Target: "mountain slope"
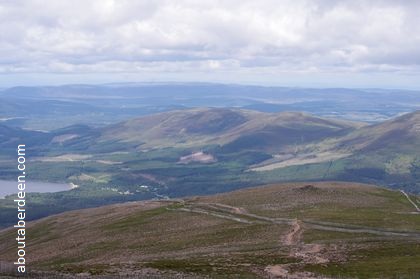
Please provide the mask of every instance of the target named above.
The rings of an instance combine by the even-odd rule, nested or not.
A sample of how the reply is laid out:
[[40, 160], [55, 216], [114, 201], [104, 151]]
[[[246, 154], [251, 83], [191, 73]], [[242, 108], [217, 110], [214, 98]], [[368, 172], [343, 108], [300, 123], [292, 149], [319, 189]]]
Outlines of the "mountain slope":
[[32, 150], [38, 150], [40, 146], [45, 146], [51, 140], [51, 136], [47, 133], [36, 131], [25, 130], [20, 128], [12, 127], [0, 124], [0, 154], [5, 155], [12, 155], [16, 154], [16, 150], [18, 145], [22, 144], [26, 144], [26, 146]]
[[314, 144], [302, 145], [297, 148], [296, 154], [286, 154], [289, 156], [279, 156], [261, 163], [253, 167], [252, 170], [263, 171], [280, 170], [286, 168], [304, 166], [317, 166], [324, 169], [320, 178], [329, 179], [347, 180], [378, 183], [408, 190], [418, 192], [420, 184], [420, 110], [378, 124], [361, 127], [342, 136], [329, 138]]
[[[178, 278], [204, 278], [222, 276], [226, 278], [271, 278], [285, 274], [299, 278], [317, 278], [321, 275], [333, 278], [392, 278], [396, 276], [414, 278], [420, 275], [420, 222], [413, 206], [402, 193], [360, 184], [330, 182], [332, 183], [296, 183], [259, 187], [213, 196], [188, 198], [181, 200], [155, 201], [127, 203], [86, 210], [74, 211], [42, 219], [31, 223], [28, 229], [27, 259], [33, 272], [37, 270], [49, 275], [53, 272], [90, 275], [116, 275], [128, 274], [141, 277], [154, 276]], [[0, 260], [5, 268], [15, 259], [15, 229], [0, 230]], [[389, 262], [399, 262], [390, 266]]]
[[361, 125], [358, 123], [325, 119], [301, 113], [288, 112], [284, 113], [265, 113], [236, 109], [208, 108], [202, 108], [170, 112], [143, 117], [125, 122], [103, 129], [102, 140], [115, 140], [142, 143], [141, 148], [173, 147], [178, 146], [187, 147], [196, 145], [217, 144], [230, 144], [229, 148], [242, 148], [279, 149], [285, 145], [309, 142], [350, 131]]
[[406, 114], [396, 118], [377, 124], [364, 127], [345, 136], [339, 139], [336, 145], [339, 148], [350, 148], [350, 149], [364, 152], [377, 151], [383, 149], [399, 150], [403, 152], [410, 152], [414, 150], [420, 150], [420, 111]]

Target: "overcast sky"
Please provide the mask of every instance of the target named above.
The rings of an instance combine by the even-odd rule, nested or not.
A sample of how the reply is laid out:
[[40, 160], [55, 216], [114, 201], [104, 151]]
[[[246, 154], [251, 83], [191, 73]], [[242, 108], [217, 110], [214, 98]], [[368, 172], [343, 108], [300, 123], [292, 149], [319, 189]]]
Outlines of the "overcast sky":
[[383, 87], [420, 88], [420, 0], [358, 1], [314, 1], [284, 0], [262, 1], [230, 0], [220, 1], [192, 0], [188, 1], [94, 0], [49, 1], [31, 0], [0, 1], [0, 87], [16, 85], [77, 83], [99, 83], [129, 81], [204, 81], [296, 86], [345, 87]]

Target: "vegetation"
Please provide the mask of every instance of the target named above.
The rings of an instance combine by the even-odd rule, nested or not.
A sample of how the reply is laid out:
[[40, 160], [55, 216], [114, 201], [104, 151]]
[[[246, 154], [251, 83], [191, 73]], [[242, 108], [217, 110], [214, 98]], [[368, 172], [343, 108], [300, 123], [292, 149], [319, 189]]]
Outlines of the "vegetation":
[[[117, 276], [127, 272], [141, 276], [194, 277], [250, 278], [274, 276], [283, 269], [296, 276], [323, 275], [348, 278], [414, 278], [420, 274], [418, 263], [420, 255], [420, 221], [412, 213], [415, 209], [401, 193], [367, 185], [348, 183], [290, 183], [251, 188], [223, 194], [177, 200], [135, 202], [68, 212], [31, 222], [28, 229], [28, 259], [34, 272], [101, 275]], [[13, 229], [0, 231], [0, 261], [11, 261], [15, 255], [13, 242], [4, 240], [13, 237]], [[343, 218], [330, 218], [336, 210]]]
[[[300, 113], [289, 113], [271, 114], [233, 109], [195, 109], [159, 114], [140, 118], [98, 129], [80, 125], [75, 125], [45, 133], [3, 127], [2, 136], [16, 140], [0, 142], [0, 179], [16, 179], [16, 171], [13, 166], [16, 144], [22, 138], [28, 139], [27, 148], [29, 159], [27, 180], [31, 181], [70, 182], [80, 186], [77, 190], [52, 194], [30, 195], [31, 218], [34, 219], [73, 209], [98, 206], [118, 202], [167, 197], [178, 197], [218, 193], [268, 183], [295, 181], [327, 181], [336, 180], [372, 183], [418, 193], [420, 183], [419, 134], [413, 128], [417, 122], [420, 114], [416, 112], [373, 126], [364, 127], [358, 123], [324, 119]], [[9, 225], [15, 221], [11, 202], [12, 196], [5, 200], [0, 200], [0, 227]], [[180, 158], [200, 151], [210, 155], [215, 159], [208, 162], [193, 161], [180, 164]], [[280, 162], [281, 166], [265, 171], [253, 171], [260, 166], [276, 165]], [[325, 157], [312, 160], [320, 154], [331, 154]]]

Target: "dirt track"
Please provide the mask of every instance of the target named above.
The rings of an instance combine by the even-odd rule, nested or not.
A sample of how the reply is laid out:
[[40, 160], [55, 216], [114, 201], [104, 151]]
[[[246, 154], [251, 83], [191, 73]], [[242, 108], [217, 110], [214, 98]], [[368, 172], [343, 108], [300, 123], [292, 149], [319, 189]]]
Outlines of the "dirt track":
[[294, 245], [298, 244], [301, 240], [303, 229], [300, 221], [296, 219], [293, 223], [290, 231], [284, 236], [283, 240], [283, 244], [287, 246]]
[[302, 220], [283, 218], [272, 218], [255, 214], [249, 213], [243, 208], [217, 203], [193, 203], [185, 203], [185, 207], [175, 210], [179, 210], [193, 213], [204, 214], [237, 222], [249, 224], [265, 223], [290, 225], [289, 231], [284, 235], [280, 237], [280, 243], [290, 249], [290, 257], [299, 260], [297, 263], [286, 264], [270, 265], [265, 268], [266, 275], [270, 278], [282, 278], [295, 279], [299, 278], [316, 279], [324, 278], [308, 272], [292, 272], [299, 266], [309, 264], [327, 264], [332, 256], [336, 261], [340, 256], [328, 252], [328, 247], [321, 244], [305, 244], [302, 239], [305, 229], [313, 229], [329, 231], [356, 233], [365, 233], [383, 236], [396, 236], [420, 239], [420, 232], [408, 232], [392, 231], [385, 229], [367, 227], [328, 222]]
[[329, 259], [323, 255], [324, 246], [319, 244], [305, 244], [302, 240], [304, 229], [302, 222], [296, 219], [292, 224], [290, 229], [286, 235], [282, 237], [282, 244], [290, 247], [290, 252], [289, 256], [300, 260], [300, 262], [295, 264], [283, 264], [267, 266], [265, 270], [270, 278], [287, 278], [291, 279], [304, 278], [321, 278], [314, 274], [307, 272], [292, 272], [290, 267], [295, 267], [299, 265], [312, 264], [325, 264], [329, 262]]
[[[187, 211], [202, 214], [210, 215], [243, 223], [263, 223], [284, 224], [293, 225], [296, 221], [295, 219], [283, 218], [273, 218], [250, 213], [246, 212], [245, 209], [222, 204], [216, 203], [190, 203], [185, 205], [185, 207], [177, 210]], [[396, 231], [385, 229], [375, 228], [363, 226], [349, 225], [340, 223], [305, 220], [300, 220], [300, 226], [304, 225], [308, 228], [329, 231], [356, 233], [365, 233], [386, 236], [394, 236], [407, 237], [419, 239], [420, 237], [420, 233], [416, 231]]]

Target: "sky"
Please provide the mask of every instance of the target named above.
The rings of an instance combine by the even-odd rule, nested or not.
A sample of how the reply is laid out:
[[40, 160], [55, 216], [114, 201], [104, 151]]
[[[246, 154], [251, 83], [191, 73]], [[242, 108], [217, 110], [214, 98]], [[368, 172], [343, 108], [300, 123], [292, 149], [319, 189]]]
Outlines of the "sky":
[[291, 86], [336, 87], [420, 88], [420, 0], [403, 1], [393, 0], [338, 1], [332, 0], [261, 0], [257, 1], [239, 0], [180, 0], [176, 1], [110, 0], [24, 0], [0, 1], [0, 88], [21, 85], [50, 85], [76, 83], [91, 83], [159, 81], [195, 81]]

